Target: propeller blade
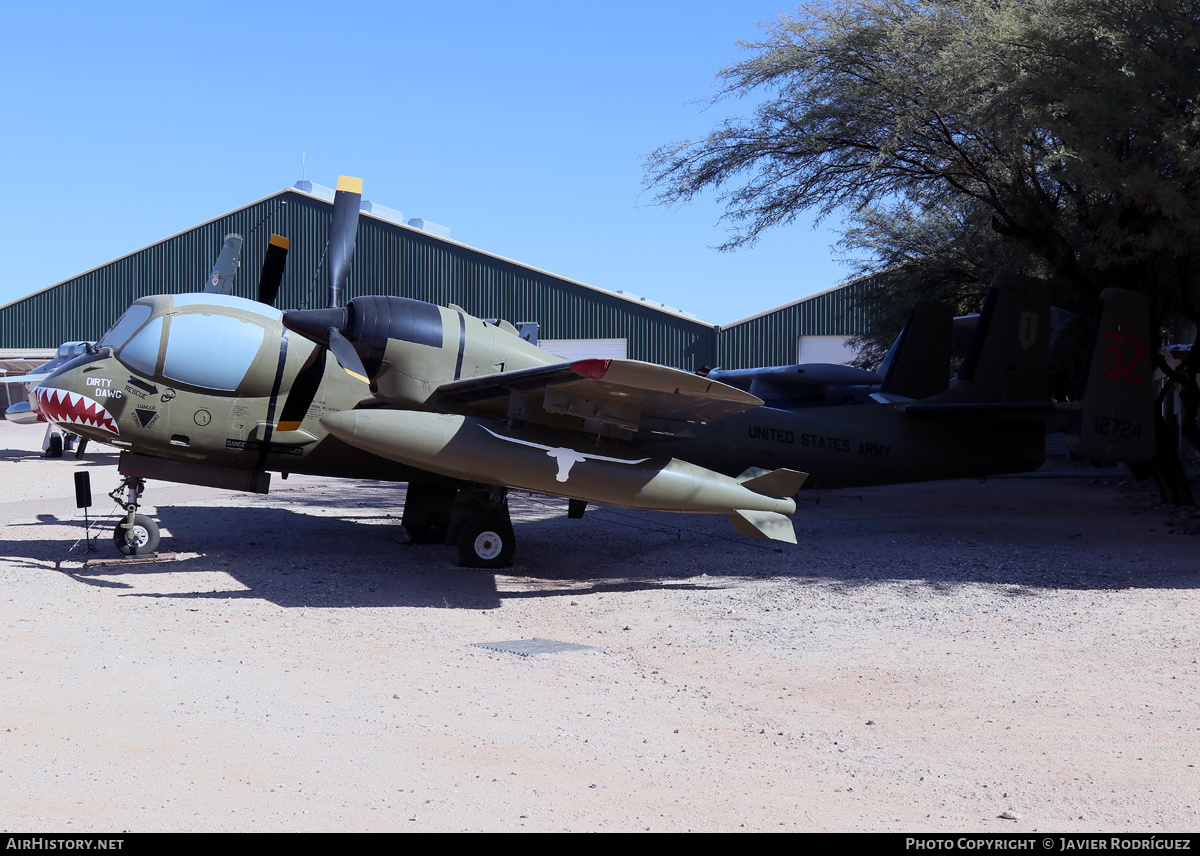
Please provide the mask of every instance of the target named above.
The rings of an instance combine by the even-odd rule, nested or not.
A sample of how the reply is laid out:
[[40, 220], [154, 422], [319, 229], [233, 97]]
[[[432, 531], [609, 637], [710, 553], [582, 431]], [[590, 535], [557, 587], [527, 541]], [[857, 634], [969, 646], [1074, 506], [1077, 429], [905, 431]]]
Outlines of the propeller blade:
[[280, 289], [290, 244], [289, 239], [273, 233], [270, 237], [260, 276], [260, 280], [258, 285], [257, 300], [268, 305], [273, 305]]
[[277, 431], [293, 431], [299, 428], [313, 401], [322, 381], [326, 362], [325, 356], [326, 350], [318, 345], [312, 351], [298, 373], [292, 384], [278, 421]]
[[328, 336], [329, 350], [333, 353], [339, 364], [348, 374], [364, 382], [370, 382], [366, 371], [354, 346], [340, 333], [336, 327], [330, 327], [327, 332]]
[[203, 292], [230, 295], [233, 290], [233, 281], [237, 271], [238, 259], [243, 243], [242, 235], [231, 233], [225, 236], [222, 249], [204, 285]]
[[[322, 382], [327, 352], [332, 352], [340, 366], [354, 377], [368, 383], [367, 373], [354, 347], [341, 332], [350, 323], [349, 310], [338, 307], [339, 297], [346, 282], [353, 257], [362, 187], [362, 179], [341, 176], [337, 186], [327, 248], [330, 274], [329, 294], [330, 308], [317, 310], [293, 310], [284, 312], [282, 322], [284, 327], [315, 343], [315, 347], [293, 382], [278, 423], [278, 431], [298, 430]], [[279, 287], [270, 293], [270, 300], [263, 300], [264, 292], [260, 283], [260, 300], [272, 303]], [[263, 280], [267, 279], [267, 265], [264, 261]], [[284, 243], [284, 259], [286, 255], [287, 241], [281, 238]], [[273, 246], [277, 236], [271, 236]], [[278, 277], [282, 272], [282, 257]]]
[[356, 232], [361, 201], [362, 179], [340, 175], [335, 195], [333, 215], [329, 233], [328, 250], [330, 281], [329, 289], [330, 307], [338, 307], [340, 294], [346, 282], [350, 265], [353, 258]]

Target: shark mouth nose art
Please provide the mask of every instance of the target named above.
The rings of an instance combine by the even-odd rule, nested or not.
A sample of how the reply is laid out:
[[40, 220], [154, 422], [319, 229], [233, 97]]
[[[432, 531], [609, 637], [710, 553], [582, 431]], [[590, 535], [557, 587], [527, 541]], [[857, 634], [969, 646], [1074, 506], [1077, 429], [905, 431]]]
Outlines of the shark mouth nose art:
[[76, 424], [104, 430], [119, 436], [119, 430], [115, 420], [106, 409], [88, 396], [64, 390], [39, 386], [36, 390], [40, 411], [47, 421]]

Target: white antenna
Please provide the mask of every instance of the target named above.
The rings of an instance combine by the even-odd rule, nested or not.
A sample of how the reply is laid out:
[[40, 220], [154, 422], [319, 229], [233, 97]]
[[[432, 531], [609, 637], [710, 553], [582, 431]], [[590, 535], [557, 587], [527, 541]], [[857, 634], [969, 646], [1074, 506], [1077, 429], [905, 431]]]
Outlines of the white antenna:
[[306, 152], [302, 152], [302, 180], [306, 180]]

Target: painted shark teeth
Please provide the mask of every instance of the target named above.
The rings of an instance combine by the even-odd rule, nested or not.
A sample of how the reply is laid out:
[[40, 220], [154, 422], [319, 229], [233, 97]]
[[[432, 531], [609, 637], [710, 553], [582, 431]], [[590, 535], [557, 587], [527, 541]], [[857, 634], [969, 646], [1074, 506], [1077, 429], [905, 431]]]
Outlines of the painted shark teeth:
[[55, 388], [48, 388], [43, 385], [36, 388], [40, 411], [47, 421], [74, 424], [103, 430], [119, 436], [119, 431], [116, 421], [105, 408], [89, 397], [81, 394]]

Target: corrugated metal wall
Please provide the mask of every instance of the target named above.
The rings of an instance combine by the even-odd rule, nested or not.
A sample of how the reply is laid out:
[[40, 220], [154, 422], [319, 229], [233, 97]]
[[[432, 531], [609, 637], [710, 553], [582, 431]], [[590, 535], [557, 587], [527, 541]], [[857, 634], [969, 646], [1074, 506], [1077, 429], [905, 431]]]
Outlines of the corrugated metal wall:
[[[444, 305], [454, 302], [476, 316], [538, 322], [543, 338], [628, 338], [630, 357], [693, 370], [703, 365], [737, 368], [794, 363], [800, 335], [853, 335], [866, 331], [868, 320], [854, 300], [870, 283], [869, 277], [720, 329], [653, 308], [366, 214], [360, 217], [355, 256], [343, 301], [365, 294], [395, 294]], [[97, 340], [133, 300], [153, 293], [200, 291], [227, 233], [236, 231], [245, 237], [235, 294], [253, 299], [270, 232], [287, 236], [292, 243], [278, 305], [283, 308], [315, 308], [327, 305], [327, 272], [321, 267], [332, 205], [322, 199], [289, 189], [8, 305], [0, 308], [0, 348], [53, 348], [65, 340]]]
[[[709, 325], [648, 307], [365, 214], [360, 219], [354, 260], [343, 301], [364, 294], [398, 294], [440, 304], [456, 303], [474, 315], [540, 323], [540, 335], [549, 338], [629, 338], [630, 357], [691, 368], [714, 362], [717, 336]], [[253, 299], [269, 234], [277, 231], [292, 242], [278, 305], [284, 308], [313, 308], [327, 305], [327, 273], [321, 268], [332, 205], [303, 193], [287, 190], [13, 303], [0, 308], [0, 347], [54, 347], [66, 340], [97, 340], [133, 300], [152, 293], [200, 291], [227, 232], [239, 232], [245, 239], [234, 293]]]
[[858, 297], [874, 285], [874, 277], [869, 276], [854, 280], [844, 286], [789, 304], [720, 329], [718, 365], [730, 369], [792, 364], [798, 360], [798, 343], [801, 336], [835, 335], [840, 336], [860, 335], [869, 331], [870, 321], [868, 314], [858, 303]]

